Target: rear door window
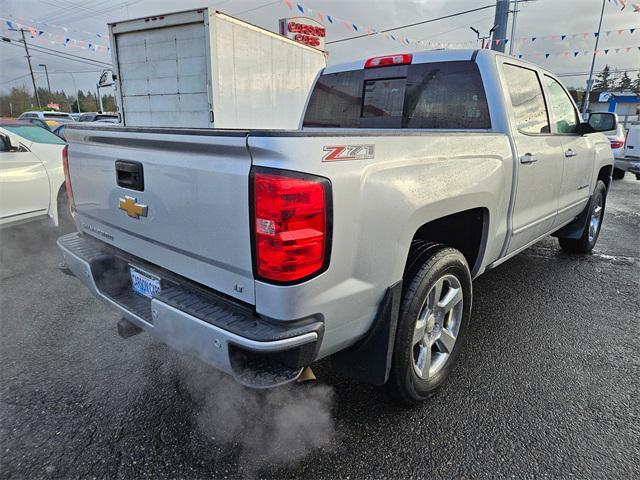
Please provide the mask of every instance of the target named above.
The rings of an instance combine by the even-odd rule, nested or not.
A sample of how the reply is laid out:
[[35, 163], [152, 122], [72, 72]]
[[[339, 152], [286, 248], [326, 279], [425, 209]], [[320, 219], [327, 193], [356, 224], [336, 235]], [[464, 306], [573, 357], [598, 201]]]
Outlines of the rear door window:
[[515, 117], [516, 126], [519, 131], [526, 134], [550, 134], [549, 116], [547, 110], [541, 85], [536, 71], [530, 69], [509, 64], [504, 64], [503, 69], [510, 98]]
[[309, 127], [342, 128], [401, 128], [424, 129], [490, 129], [491, 125], [488, 106], [482, 81], [477, 65], [471, 61], [456, 61], [419, 64], [400, 67], [388, 67], [328, 74], [320, 77], [311, 96], [303, 125]]

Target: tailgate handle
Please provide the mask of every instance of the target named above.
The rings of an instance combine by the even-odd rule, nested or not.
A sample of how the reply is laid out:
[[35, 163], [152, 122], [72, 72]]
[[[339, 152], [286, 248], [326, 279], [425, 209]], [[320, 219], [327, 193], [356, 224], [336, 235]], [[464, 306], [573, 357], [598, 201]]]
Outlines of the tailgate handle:
[[139, 191], [144, 191], [144, 183], [143, 166], [141, 162], [118, 160], [115, 162], [116, 172], [116, 177], [118, 186]]

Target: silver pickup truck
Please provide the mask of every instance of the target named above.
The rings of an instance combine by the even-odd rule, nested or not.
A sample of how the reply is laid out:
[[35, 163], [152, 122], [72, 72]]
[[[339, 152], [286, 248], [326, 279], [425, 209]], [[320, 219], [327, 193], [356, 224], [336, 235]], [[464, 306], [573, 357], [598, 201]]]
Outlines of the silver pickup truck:
[[122, 319], [117, 326], [123, 337], [144, 329], [175, 348], [192, 354], [251, 387], [270, 387], [292, 381], [311, 363], [328, 355], [337, 371], [375, 385], [388, 384], [402, 401], [421, 401], [432, 395], [451, 373], [471, 318], [472, 280], [550, 234], [556, 235], [565, 251], [588, 254], [597, 242], [612, 174], [613, 157], [607, 137], [597, 132], [615, 129], [615, 115], [594, 114], [583, 124], [572, 98], [552, 74], [534, 65], [483, 49], [427, 52], [378, 57], [323, 69], [311, 91], [299, 131], [251, 131], [70, 125], [66, 128], [69, 143], [65, 166], [68, 192], [78, 232], [61, 237], [58, 242], [68, 268], [98, 297], [110, 304]]

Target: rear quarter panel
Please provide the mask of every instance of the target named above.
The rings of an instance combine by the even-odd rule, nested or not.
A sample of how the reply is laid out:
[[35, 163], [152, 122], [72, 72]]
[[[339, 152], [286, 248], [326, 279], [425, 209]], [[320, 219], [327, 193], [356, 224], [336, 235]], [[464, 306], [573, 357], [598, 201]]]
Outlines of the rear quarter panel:
[[[254, 165], [301, 171], [326, 177], [331, 180], [333, 200], [333, 237], [330, 265], [327, 271], [303, 284], [292, 286], [275, 286], [256, 281], [255, 292], [257, 313], [276, 319], [294, 319], [319, 315], [325, 320], [325, 333], [320, 357], [335, 352], [366, 333], [373, 321], [378, 304], [387, 288], [401, 279], [412, 239], [419, 227], [430, 221], [468, 209], [482, 207], [488, 211], [487, 240], [484, 258], [477, 271], [498, 257], [504, 241], [513, 165], [510, 145], [505, 135], [493, 133], [403, 132], [396, 135], [388, 131], [342, 132], [249, 136], [248, 142]], [[323, 162], [324, 147], [329, 145], [375, 145], [375, 159]]]

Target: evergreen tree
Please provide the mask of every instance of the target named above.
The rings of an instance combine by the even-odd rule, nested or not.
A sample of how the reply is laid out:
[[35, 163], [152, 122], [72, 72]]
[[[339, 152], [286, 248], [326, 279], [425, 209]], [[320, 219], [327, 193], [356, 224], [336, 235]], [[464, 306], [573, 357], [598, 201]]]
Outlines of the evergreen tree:
[[597, 75], [593, 86], [593, 90], [602, 92], [610, 90], [612, 87], [612, 76], [610, 68], [607, 64], [602, 71]]
[[628, 74], [627, 72], [624, 72], [622, 76], [620, 78], [617, 83], [616, 88], [617, 91], [625, 92], [631, 91], [632, 89], [633, 82], [631, 78]]
[[636, 78], [633, 82], [631, 89], [634, 92], [639, 95], [640, 95], [640, 73], [638, 73]]

